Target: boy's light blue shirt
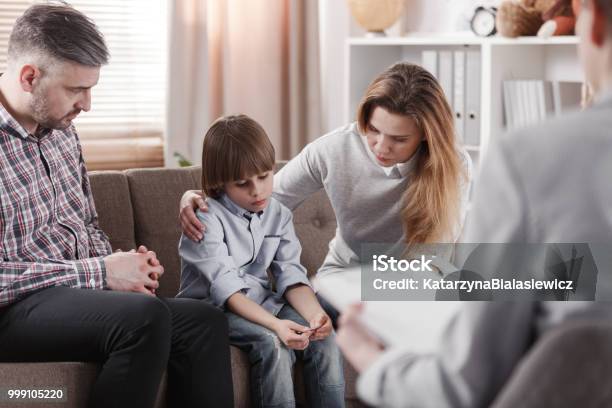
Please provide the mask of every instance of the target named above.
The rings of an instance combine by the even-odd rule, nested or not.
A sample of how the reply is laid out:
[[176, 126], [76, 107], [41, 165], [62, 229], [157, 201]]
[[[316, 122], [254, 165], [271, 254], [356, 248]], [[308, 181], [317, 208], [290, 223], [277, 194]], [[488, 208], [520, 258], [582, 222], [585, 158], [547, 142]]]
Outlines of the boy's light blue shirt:
[[[197, 244], [182, 234], [179, 244], [179, 253], [181, 257], [181, 284], [177, 297], [203, 299], [223, 309], [227, 300], [234, 293], [241, 292], [275, 316], [285, 303], [283, 295], [287, 288], [296, 284], [310, 285], [305, 268], [300, 263], [301, 246], [294, 230], [291, 211], [272, 198], [264, 212], [252, 213], [238, 206], [224, 194], [218, 199], [208, 198], [208, 212], [197, 211], [197, 216], [206, 227], [203, 240]], [[269, 267], [275, 280], [276, 291], [273, 291], [267, 272]]]

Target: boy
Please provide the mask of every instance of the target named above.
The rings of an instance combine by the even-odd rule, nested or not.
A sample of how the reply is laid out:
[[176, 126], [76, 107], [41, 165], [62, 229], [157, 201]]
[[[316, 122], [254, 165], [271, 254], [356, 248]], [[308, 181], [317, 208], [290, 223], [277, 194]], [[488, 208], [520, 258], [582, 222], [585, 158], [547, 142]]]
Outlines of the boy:
[[[262, 127], [252, 119], [244, 115], [219, 118], [209, 129], [204, 140], [202, 160], [202, 183], [204, 192], [209, 199], [209, 212], [198, 212], [198, 216], [208, 229], [202, 241], [196, 243], [184, 236], [180, 240], [179, 249], [182, 260], [181, 286], [178, 296], [205, 300], [225, 311], [230, 326], [230, 343], [248, 352], [251, 363], [251, 393], [254, 406], [294, 407], [295, 403], [291, 371], [296, 355], [304, 360], [304, 373], [307, 397], [311, 407], [344, 407], [344, 384], [341, 357], [335, 342], [330, 318], [325, 314], [312, 290], [304, 268], [299, 263], [301, 247], [294, 231], [291, 212], [271, 197], [273, 181], [274, 149]], [[267, 272], [268, 267], [274, 279], [273, 285]]]

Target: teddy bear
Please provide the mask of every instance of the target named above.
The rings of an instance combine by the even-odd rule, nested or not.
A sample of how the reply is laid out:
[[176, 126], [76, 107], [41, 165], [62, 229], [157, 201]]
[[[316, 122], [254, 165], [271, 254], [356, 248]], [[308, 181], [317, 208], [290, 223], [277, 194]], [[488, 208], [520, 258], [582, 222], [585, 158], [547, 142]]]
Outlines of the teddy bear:
[[504, 0], [500, 6], [497, 15], [497, 29], [501, 35], [508, 37], [531, 36], [538, 35], [542, 37], [549, 37], [553, 35], [568, 35], [573, 34], [576, 20], [576, 16], [574, 12], [573, 3], [579, 3], [579, 0]]

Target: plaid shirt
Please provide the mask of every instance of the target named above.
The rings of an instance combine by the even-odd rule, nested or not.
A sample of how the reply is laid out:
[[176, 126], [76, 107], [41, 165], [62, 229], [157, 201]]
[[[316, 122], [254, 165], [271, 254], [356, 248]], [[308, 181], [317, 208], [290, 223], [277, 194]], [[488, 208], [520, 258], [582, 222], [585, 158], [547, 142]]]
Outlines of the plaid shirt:
[[0, 307], [10, 304], [34, 291], [53, 286], [66, 286], [79, 288], [100, 289], [105, 287], [105, 266], [102, 258], [112, 252], [107, 236], [99, 229], [94, 204], [77, 134], [73, 126], [65, 130], [39, 129], [35, 136], [29, 133], [0, 105]]

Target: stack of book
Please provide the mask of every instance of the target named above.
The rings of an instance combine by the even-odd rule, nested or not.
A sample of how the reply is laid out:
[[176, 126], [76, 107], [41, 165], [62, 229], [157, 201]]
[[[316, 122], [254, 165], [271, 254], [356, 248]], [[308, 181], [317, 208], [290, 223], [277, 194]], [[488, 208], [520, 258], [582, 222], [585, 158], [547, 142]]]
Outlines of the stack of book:
[[539, 80], [505, 80], [503, 84], [503, 98], [506, 127], [510, 130], [527, 126], [540, 122], [550, 116], [559, 116], [564, 112], [578, 108], [581, 100], [582, 83], [578, 82], [551, 81]]

